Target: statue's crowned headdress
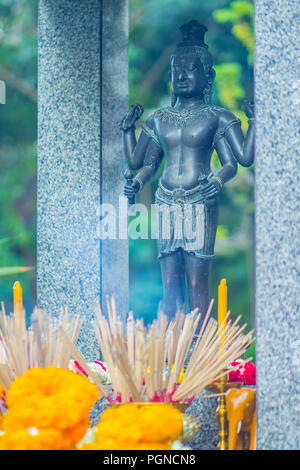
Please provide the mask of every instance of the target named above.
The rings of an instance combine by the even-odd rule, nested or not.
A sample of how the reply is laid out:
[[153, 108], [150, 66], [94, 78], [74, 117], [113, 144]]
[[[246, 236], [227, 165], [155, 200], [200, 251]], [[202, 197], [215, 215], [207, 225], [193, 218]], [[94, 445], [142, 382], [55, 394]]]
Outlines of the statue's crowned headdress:
[[182, 41], [177, 46], [177, 48], [192, 46], [198, 46], [207, 48], [208, 47], [204, 42], [204, 36], [206, 31], [207, 33], [207, 28], [199, 23], [197, 20], [191, 20], [191, 21], [183, 25], [179, 28], [182, 34]]
[[[200, 59], [204, 69], [208, 84], [204, 92], [205, 101], [210, 104], [211, 100], [212, 91], [211, 90], [213, 81], [215, 76], [215, 72], [212, 66], [212, 58], [204, 41], [204, 36], [207, 30], [205, 26], [200, 24], [197, 20], [191, 20], [179, 28], [182, 34], [182, 39], [180, 43], [178, 43], [174, 52], [171, 56], [171, 63], [176, 56], [184, 54], [196, 54]], [[174, 99], [172, 99], [172, 105], [174, 105]]]

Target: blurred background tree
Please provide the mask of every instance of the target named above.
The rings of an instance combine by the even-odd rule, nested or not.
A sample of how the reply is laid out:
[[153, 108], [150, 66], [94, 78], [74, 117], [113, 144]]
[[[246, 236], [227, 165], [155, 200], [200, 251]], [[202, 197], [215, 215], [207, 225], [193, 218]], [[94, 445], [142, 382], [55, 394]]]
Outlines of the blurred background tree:
[[[24, 291], [24, 304], [29, 313], [36, 300], [36, 270], [19, 274], [18, 266], [36, 266], [36, 160], [37, 116], [36, 96], [37, 78], [37, 0], [0, 0], [0, 79], [6, 81], [7, 95], [7, 105], [0, 105], [0, 298], [12, 309], [12, 287], [15, 280], [20, 280]], [[242, 120], [244, 132], [248, 127], [241, 106], [244, 98], [252, 99], [253, 79], [253, 2], [246, 0], [237, 1], [217, 0], [130, 0], [130, 39], [129, 50], [130, 72], [130, 103], [140, 102], [145, 108], [144, 120], [153, 110], [170, 103], [169, 57], [180, 37], [178, 26], [194, 18], [207, 26], [206, 42], [213, 57], [217, 74], [213, 92], [213, 102], [231, 110]], [[212, 297], [216, 298], [218, 281], [223, 277], [227, 277], [229, 288], [229, 305], [234, 315], [242, 313], [251, 327], [253, 323], [253, 272], [254, 254], [253, 247], [254, 213], [253, 190], [254, 177], [253, 170], [240, 167], [237, 177], [226, 185], [221, 198], [220, 217], [211, 282]], [[155, 316], [162, 293], [161, 277], [155, 240], [131, 240], [130, 245], [130, 303], [137, 316], [143, 316], [148, 322]], [[143, 190], [138, 199], [150, 207], [161, 171]], [[213, 155], [213, 167], [218, 168], [218, 158]], [[13, 268], [8, 271], [3, 268]]]
[[[213, 58], [216, 75], [213, 91], [213, 102], [234, 112], [242, 121], [243, 130], [247, 131], [247, 120], [241, 109], [244, 99], [253, 100], [253, 1], [203, 0], [197, 3], [192, 0], [130, 0], [130, 41], [129, 45], [130, 95], [130, 104], [138, 102], [143, 105], [145, 110], [142, 120], [146, 119], [155, 109], [170, 104], [170, 56], [180, 38], [179, 26], [194, 18], [207, 27], [206, 40]], [[225, 186], [221, 197], [219, 222], [211, 280], [211, 293], [213, 298], [217, 299], [217, 287], [221, 278], [227, 277], [229, 307], [235, 316], [242, 313], [249, 326], [253, 326], [254, 258], [254, 209], [253, 194], [254, 176], [253, 169], [246, 169], [239, 166], [238, 175]], [[157, 255], [156, 240], [130, 240], [130, 307], [136, 314], [150, 321], [156, 313], [158, 304], [162, 296], [162, 284], [159, 263], [156, 259]], [[154, 200], [154, 195], [163, 165], [153, 181], [144, 187], [137, 200], [149, 206]], [[211, 166], [216, 169], [220, 167], [217, 155], [214, 153]]]
[[0, 242], [0, 289], [0, 300], [5, 302], [8, 310], [12, 312], [12, 288], [15, 280], [20, 280], [23, 288], [24, 304], [28, 313], [35, 304], [36, 294], [36, 273], [35, 269], [21, 274], [18, 266], [36, 266], [36, 155], [37, 119], [37, 0], [1, 0], [0, 5], [0, 79], [6, 82], [6, 105], [0, 105]]

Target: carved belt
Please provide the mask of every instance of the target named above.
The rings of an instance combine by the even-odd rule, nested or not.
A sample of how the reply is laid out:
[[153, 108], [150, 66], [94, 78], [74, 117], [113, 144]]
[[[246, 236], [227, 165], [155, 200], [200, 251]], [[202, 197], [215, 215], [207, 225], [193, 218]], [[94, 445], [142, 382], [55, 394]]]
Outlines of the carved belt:
[[[156, 192], [156, 198], [157, 202], [162, 202], [168, 204], [188, 204], [204, 202], [205, 198], [202, 195], [203, 188], [203, 184], [199, 184], [195, 187], [191, 189], [187, 190], [181, 187], [170, 190], [164, 187], [160, 179], [159, 181], [158, 188]], [[212, 174], [207, 177], [209, 178]]]

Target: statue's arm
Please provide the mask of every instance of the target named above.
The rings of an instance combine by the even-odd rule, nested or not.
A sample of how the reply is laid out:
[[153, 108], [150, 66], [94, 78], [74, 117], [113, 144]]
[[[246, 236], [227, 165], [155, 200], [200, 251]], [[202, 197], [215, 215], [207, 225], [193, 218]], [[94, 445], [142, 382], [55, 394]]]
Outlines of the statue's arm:
[[156, 141], [152, 140], [147, 148], [144, 163], [142, 169], [138, 173], [135, 178], [140, 182], [141, 186], [144, 186], [147, 182], [151, 180], [158, 170], [163, 159], [164, 154], [162, 148]]
[[147, 148], [151, 140], [151, 136], [142, 128], [142, 131], [138, 141], [136, 140], [135, 129], [135, 123], [141, 116], [143, 112], [142, 105], [134, 104], [128, 112], [123, 118], [120, 123], [120, 127], [122, 131], [123, 151], [129, 167], [133, 170], [138, 170], [142, 167], [144, 160]]
[[[219, 133], [217, 129], [214, 140], [213, 145], [217, 152], [222, 167], [215, 176], [209, 178], [205, 184], [202, 191], [203, 196], [207, 199], [215, 198], [219, 195], [225, 183], [231, 179], [236, 175], [237, 171], [237, 161], [230, 145], [226, 138], [226, 132], [223, 131]], [[234, 119], [231, 119], [231, 126], [235, 125], [238, 121], [234, 116]]]
[[123, 133], [123, 149], [129, 168], [133, 170], [138, 170], [142, 167], [147, 148], [151, 140], [149, 136], [142, 130], [141, 134], [137, 142], [136, 140], [135, 131], [133, 128], [124, 132]]
[[216, 142], [215, 146], [222, 168], [218, 172], [215, 177], [218, 178], [221, 185], [222, 186], [236, 175], [237, 171], [237, 162], [230, 146], [226, 139], [227, 138], [221, 138]]
[[218, 129], [215, 136], [214, 145], [216, 146], [219, 140], [226, 140], [229, 145], [236, 160], [243, 166], [248, 167], [252, 165], [254, 161], [255, 142], [254, 141], [255, 137], [254, 122], [254, 105], [246, 102], [245, 105], [245, 111], [248, 117], [249, 128], [245, 137], [244, 136], [241, 127], [240, 121], [231, 112], [225, 111], [220, 114]]
[[207, 199], [215, 198], [219, 195], [225, 183], [231, 179], [236, 175], [237, 171], [237, 162], [233, 154], [233, 152], [229, 144], [225, 138], [221, 137], [214, 144], [222, 167], [215, 176], [212, 177], [207, 180], [202, 191], [202, 195]]
[[152, 138], [147, 148], [143, 166], [137, 174], [133, 180], [131, 184], [126, 183], [124, 187], [124, 195], [129, 198], [133, 197], [137, 192], [141, 190], [144, 185], [149, 181], [150, 181], [157, 171], [158, 170], [163, 159], [164, 154], [162, 148], [157, 141]]

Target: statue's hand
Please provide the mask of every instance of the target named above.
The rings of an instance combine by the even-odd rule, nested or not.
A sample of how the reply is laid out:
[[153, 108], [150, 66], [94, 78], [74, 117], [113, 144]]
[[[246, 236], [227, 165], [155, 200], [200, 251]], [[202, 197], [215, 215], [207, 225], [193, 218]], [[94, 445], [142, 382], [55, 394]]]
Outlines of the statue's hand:
[[254, 102], [244, 101], [242, 108], [249, 120], [250, 119], [254, 119], [255, 117], [255, 107]]
[[125, 131], [131, 129], [134, 125], [137, 120], [141, 117], [144, 111], [143, 107], [139, 104], [133, 104], [121, 121], [119, 126], [121, 130]]
[[203, 189], [202, 195], [206, 198], [204, 199], [209, 199], [216, 198], [220, 193], [222, 189], [223, 185], [223, 184], [220, 179], [220, 178], [213, 176], [215, 177], [210, 178], [207, 182]]
[[129, 199], [135, 196], [135, 194], [139, 191], [141, 186], [139, 182], [139, 181], [134, 178], [132, 181], [132, 182], [127, 181], [124, 186], [124, 195]]

